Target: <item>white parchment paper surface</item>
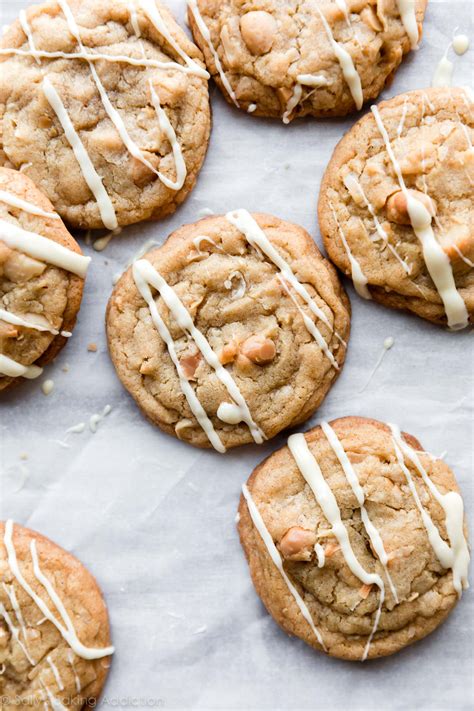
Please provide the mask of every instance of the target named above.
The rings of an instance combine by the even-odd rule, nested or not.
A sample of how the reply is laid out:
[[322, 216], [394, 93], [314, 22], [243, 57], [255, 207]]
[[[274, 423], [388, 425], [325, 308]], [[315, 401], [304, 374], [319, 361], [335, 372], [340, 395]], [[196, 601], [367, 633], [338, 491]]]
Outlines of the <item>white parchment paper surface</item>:
[[[252, 587], [234, 523], [240, 488], [256, 464], [285, 441], [283, 436], [260, 447], [249, 447], [221, 456], [212, 451], [198, 451], [163, 434], [145, 420], [118, 381], [108, 356], [104, 331], [104, 315], [114, 276], [148, 238], [162, 242], [177, 226], [194, 221], [204, 207], [220, 213], [239, 207], [268, 212], [303, 225], [322, 247], [315, 211], [321, 177], [337, 141], [356, 119], [298, 121], [289, 126], [249, 117], [229, 107], [212, 87], [214, 124], [208, 156], [194, 192], [174, 216], [159, 223], [130, 226], [100, 254], [85, 246], [93, 258], [77, 328], [67, 347], [40, 380], [21, 385], [2, 398], [0, 424], [0, 518], [10, 518], [45, 534], [79, 557], [97, 577], [108, 601], [116, 651], [101, 707], [175, 709], [360, 711], [473, 709], [473, 641], [474, 594], [469, 590], [447, 622], [429, 638], [388, 659], [362, 664], [345, 663], [317, 654], [301, 642], [286, 636], [266, 613]], [[362, 415], [397, 423], [436, 455], [447, 449], [446, 459], [459, 479], [471, 524], [474, 516], [473, 485], [473, 394], [474, 368], [472, 332], [449, 333], [416, 318], [361, 300], [347, 283], [353, 309], [352, 333], [345, 369], [320, 410], [307, 424], [347, 415]], [[430, 0], [421, 48], [405, 61], [383, 98], [428, 85], [456, 27], [473, 38], [474, 1]], [[94, 434], [89, 431], [65, 438], [65, 430], [101, 411], [109, 403], [113, 408]], [[455, 60], [454, 83], [472, 85], [474, 48]], [[2, 26], [9, 23], [27, 3], [22, 0], [0, 0]], [[389, 336], [396, 340], [369, 386], [361, 392]], [[167, 0], [183, 25], [185, 0]], [[45, 398], [40, 385], [46, 378], [55, 380], [54, 392]], [[86, 351], [90, 342], [98, 343], [97, 353]]]

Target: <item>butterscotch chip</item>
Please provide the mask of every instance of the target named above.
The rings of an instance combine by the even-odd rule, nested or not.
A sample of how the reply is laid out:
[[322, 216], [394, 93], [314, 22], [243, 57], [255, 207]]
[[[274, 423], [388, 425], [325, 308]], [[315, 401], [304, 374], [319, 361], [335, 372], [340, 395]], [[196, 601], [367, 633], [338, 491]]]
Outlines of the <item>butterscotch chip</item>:
[[[0, 39], [0, 48], [13, 50], [0, 56], [0, 159], [6, 167], [20, 169], [41, 186], [61, 216], [72, 226], [83, 229], [106, 228], [110, 230], [143, 220], [156, 219], [172, 214], [194, 187], [207, 149], [211, 124], [207, 75], [200, 50], [190, 41], [162, 2], [144, 3], [109, 0], [67, 0], [77, 29], [64, 13], [59, 3], [51, 1], [29, 7], [24, 17], [35, 49], [43, 53], [38, 64], [30, 55], [31, 46], [20, 20], [15, 21]], [[86, 178], [91, 169], [82, 167], [66, 135], [64, 124], [45, 90], [45, 82], [50, 82], [93, 166], [96, 184], [102, 182], [106, 195], [98, 198]], [[87, 55], [106, 55], [106, 59], [87, 61], [76, 56], [81, 53], [77, 32]], [[99, 208], [109, 200], [107, 211]], [[60, 57], [61, 52], [75, 57]], [[181, 156], [175, 159], [176, 148]]]
[[[268, 215], [246, 213], [249, 219], [287, 263], [304, 286], [314, 312], [285, 276], [283, 287], [280, 271], [267, 255], [255, 248], [226, 216], [213, 216], [179, 229], [170, 236], [163, 246], [146, 254], [140, 268], [151, 268], [151, 276], [158, 272], [187, 311], [173, 312], [152, 283], [152, 292], [160, 317], [172, 340], [170, 353], [168, 337], [138, 290], [134, 275], [137, 264], [123, 275], [110, 298], [107, 313], [107, 334], [110, 354], [119, 378], [148, 418], [168, 433], [196, 446], [211, 447], [210, 439], [196, 417], [196, 402], [190, 403], [189, 386], [224, 448], [229, 448], [252, 442], [254, 438], [241, 407], [246, 404], [250, 416], [265, 438], [271, 438], [284, 429], [308, 418], [320, 404], [335, 381], [344, 361], [350, 325], [350, 305], [331, 265], [322, 257], [310, 236], [300, 227]], [[238, 391], [230, 391], [221, 378], [229, 377]], [[199, 261], [188, 259], [196, 250], [197, 243], [201, 254]], [[190, 333], [189, 317], [202, 336]], [[323, 343], [316, 342], [314, 329], [318, 329]], [[202, 345], [203, 336], [212, 352]], [[243, 401], [235, 403], [239, 393]]]
[[[0, 522], [0, 535], [2, 542], [0, 549], [0, 656], [2, 673], [0, 677], [0, 693], [2, 697], [2, 711], [26, 710], [36, 706], [42, 708], [47, 697], [52, 708], [81, 710], [95, 706], [105, 683], [111, 661], [110, 630], [107, 609], [101, 592], [94, 578], [76, 558], [39, 533], [15, 524], [10, 537], [5, 524]], [[42, 575], [53, 589], [64, 607], [57, 607], [46, 591]], [[3, 543], [10, 541], [21, 576], [21, 580]], [[51, 618], [70, 635], [70, 641], [65, 639]], [[38, 596], [43, 610], [27, 590], [26, 586]], [[33, 558], [36, 553], [39, 573]], [[90, 653], [93, 659], [84, 658]]]
[[[369, 294], [374, 300], [393, 308], [406, 309], [432, 322], [457, 328], [466, 327], [474, 318], [474, 155], [474, 103], [468, 90], [446, 87], [413, 91], [390, 99], [365, 115], [341, 140], [330, 161], [321, 185], [319, 204], [319, 221], [326, 249], [332, 261], [358, 285], [365, 281]], [[416, 227], [416, 216], [408, 212], [408, 195], [425, 217], [425, 230]]]
[[[345, 417], [329, 423], [334, 436], [351, 462], [354, 454], [353, 475], [362, 492], [364, 510], [333, 445], [323, 427], [316, 427], [301, 435], [305, 466], [310, 470], [303, 476], [295, 457], [294, 440], [268, 457], [252, 473], [239, 503], [238, 530], [255, 588], [268, 611], [285, 632], [297, 636], [319, 651], [347, 660], [371, 659], [392, 654], [431, 633], [447, 618], [468, 583], [469, 548], [461, 498], [455, 476], [446, 463], [423, 450], [422, 445], [411, 435], [392, 432], [389, 426], [374, 420], [358, 417]], [[274, 561], [275, 547], [289, 581], [288, 585]], [[305, 618], [289, 586], [295, 589], [307, 612]], [[262, 534], [262, 523], [274, 546], [270, 549]], [[408, 476], [412, 479], [416, 497], [410, 487]], [[410, 457], [418, 457], [419, 468]], [[380, 544], [387, 557], [380, 554]], [[316, 633], [307, 621], [312, 620]], [[432, 523], [429, 534], [427, 520]]]
[[[68, 341], [64, 334], [70, 335], [74, 328], [82, 297], [84, 279], [76, 274], [42, 260], [32, 257], [21, 250], [9, 248], [1, 239], [10, 225], [27, 233], [34, 233], [68, 249], [71, 253], [82, 254], [79, 246], [55, 213], [51, 203], [26, 175], [0, 166], [0, 190], [8, 195], [3, 201], [0, 197], [0, 220], [5, 224], [0, 226], [0, 308], [5, 314], [0, 313], [0, 355], [22, 366], [44, 366], [53, 360]], [[34, 214], [6, 202], [9, 196], [14, 200], [24, 201], [33, 209], [38, 208], [52, 217]], [[0, 370], [0, 391], [23, 379], [5, 374], [2, 366]], [[23, 321], [19, 324], [10, 320], [18, 317]]]
[[[359, 103], [358, 89], [363, 102], [376, 98], [387, 84], [412, 46], [420, 41], [427, 0], [415, 0], [413, 9], [417, 37], [409, 37], [396, 2], [376, 3], [372, 0], [346, 0], [337, 3], [332, 0], [267, 0], [263, 3], [237, 2], [233, 0], [188, 0], [188, 17], [195, 41], [203, 52], [208, 69], [224, 94], [226, 100], [252, 115], [285, 118], [285, 122], [306, 115], [319, 117], [342, 116], [354, 111]], [[202, 25], [207, 27], [209, 38]]]

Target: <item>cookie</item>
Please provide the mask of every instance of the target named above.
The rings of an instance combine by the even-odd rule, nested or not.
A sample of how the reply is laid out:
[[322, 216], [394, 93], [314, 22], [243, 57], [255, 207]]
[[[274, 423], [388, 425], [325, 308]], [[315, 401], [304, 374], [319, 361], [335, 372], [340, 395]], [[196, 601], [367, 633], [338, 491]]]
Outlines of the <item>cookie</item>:
[[24, 378], [33, 379], [41, 375], [43, 367], [57, 355], [72, 334], [81, 302], [84, 280], [90, 258], [83, 256], [79, 247], [53, 208], [51, 203], [25, 174], [0, 167], [0, 391]]
[[389, 655], [426, 636], [443, 622], [467, 586], [469, 556], [462, 502], [452, 470], [442, 461], [423, 451], [419, 442], [396, 427], [360, 417], [345, 417], [288, 438], [288, 446], [278, 450], [257, 467], [244, 487], [239, 509], [239, 533], [255, 587], [268, 611], [285, 631], [298, 637], [316, 649], [345, 660], [363, 660]]
[[173, 213], [193, 188], [206, 153], [210, 129], [210, 112], [206, 72], [199, 49], [189, 40], [165, 7], [154, 0], [51, 0], [22, 12], [0, 41], [0, 163], [23, 171], [42, 187], [63, 219], [76, 228], [106, 228], [111, 230], [143, 220], [160, 218]]
[[110, 646], [110, 634], [107, 610], [100, 590], [94, 578], [77, 559], [41, 534], [9, 522], [0, 524], [0, 690], [3, 711], [26, 710], [35, 707], [58, 709], [77, 709], [94, 708], [105, 682], [114, 648]]
[[108, 305], [107, 332], [110, 353], [119, 378], [146, 415], [164, 431], [198, 447], [213, 447], [219, 451], [254, 441], [259, 443], [306, 419], [318, 408], [343, 366], [350, 326], [350, 304], [332, 266], [323, 258], [308, 233], [300, 227], [272, 216], [237, 210], [224, 216], [214, 216], [176, 230], [162, 246], [134, 263], [117, 284]]
[[188, 17], [195, 41], [203, 51], [208, 69], [230, 104], [257, 116], [277, 117], [288, 123], [295, 118], [310, 115], [318, 117], [342, 116], [361, 108], [364, 102], [376, 98], [390, 80], [407, 52], [418, 47], [427, 0], [386, 0], [382, 3], [366, 0], [294, 0], [288, 2], [228, 0], [188, 0]]
[[319, 202], [319, 221], [326, 248], [331, 259], [345, 274], [350, 275], [359, 294], [391, 307], [408, 310], [432, 322], [448, 326], [453, 330], [462, 329], [474, 320], [474, 201], [472, 187], [474, 179], [474, 132], [473, 101], [468, 89], [433, 88], [400, 95], [375, 107], [354, 126], [339, 143], [327, 168], [321, 187]]

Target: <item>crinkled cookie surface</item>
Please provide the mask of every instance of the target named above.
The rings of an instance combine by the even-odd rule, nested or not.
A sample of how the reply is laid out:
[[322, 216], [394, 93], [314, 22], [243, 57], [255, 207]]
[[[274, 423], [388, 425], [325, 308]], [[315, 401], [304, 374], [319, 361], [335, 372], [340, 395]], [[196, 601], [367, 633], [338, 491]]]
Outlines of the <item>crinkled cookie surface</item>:
[[[396, 0], [379, 1], [369, 0], [301, 0], [250, 0], [199, 0], [188, 3], [188, 14], [194, 37], [204, 54], [208, 68], [228, 101], [255, 115], [285, 118], [285, 122], [300, 116], [342, 116], [356, 109], [356, 105], [333, 44], [337, 43], [352, 63], [360, 78], [364, 101], [375, 98], [389, 81], [411, 46]], [[427, 0], [416, 0], [416, 18], [420, 37]], [[203, 36], [203, 29], [192, 10], [195, 5], [209, 31], [210, 37]], [[326, 21], [327, 28], [321, 18], [321, 13]]]
[[[172, 287], [222, 363], [231, 374], [247, 403], [254, 420], [268, 439], [287, 427], [306, 420], [323, 400], [343, 365], [350, 326], [350, 305], [332, 266], [322, 257], [310, 236], [300, 227], [267, 215], [252, 215], [271, 243], [285, 259], [327, 319], [327, 324], [316, 318], [295, 293], [289, 296], [278, 277], [279, 272], [271, 262], [249, 244], [238, 230], [223, 216], [208, 218], [179, 229], [163, 246], [145, 256]], [[116, 286], [108, 307], [107, 330], [110, 353], [120, 379], [147, 416], [167, 432], [197, 446], [209, 447], [209, 441], [191, 412], [165, 344], [153, 324], [149, 309], [137, 290], [132, 273], [129, 269]], [[175, 343], [176, 351], [187, 377], [224, 445], [230, 447], [252, 442], [252, 435], [244, 423], [229, 426], [216, 416], [222, 402], [232, 402], [228, 392], [191, 340], [185, 335], [160, 298], [154, 299]], [[335, 359], [336, 368], [308, 331], [299, 308], [319, 329]]]
[[[378, 626], [369, 648], [368, 659], [388, 655], [428, 635], [445, 619], [458, 600], [451, 571], [442, 567], [431, 545], [418, 508], [397, 458], [389, 428], [380, 422], [358, 417], [345, 417], [330, 423], [344, 449], [364, 491], [366, 511], [381, 537], [388, 559], [387, 567], [398, 598], [398, 605], [391, 591], [383, 566], [375, 552], [362, 521], [360, 506], [337, 457], [319, 426], [305, 433], [306, 441], [336, 499], [353, 551], [365, 570], [379, 574], [385, 582], [385, 597]], [[328, 522], [288, 448], [284, 447], [273, 454], [255, 469], [248, 482], [249, 491], [282, 558], [285, 571], [301, 595], [319, 631], [328, 654], [348, 660], [361, 660], [374, 627], [381, 593], [375, 585], [367, 586], [351, 572]], [[321, 648], [272, 560], [251, 518], [247, 504], [242, 496], [240, 506], [239, 533], [256, 590], [269, 612], [284, 630], [299, 637], [317, 649]], [[404, 433], [404, 440], [416, 451], [428, 475], [441, 494], [459, 491], [453, 473], [444, 462], [423, 451], [418, 441]], [[445, 541], [447, 537], [444, 512], [411, 462], [406, 458], [405, 463], [411, 472], [421, 501]], [[323, 548], [324, 564], [320, 568], [314, 547], [317, 542]]]

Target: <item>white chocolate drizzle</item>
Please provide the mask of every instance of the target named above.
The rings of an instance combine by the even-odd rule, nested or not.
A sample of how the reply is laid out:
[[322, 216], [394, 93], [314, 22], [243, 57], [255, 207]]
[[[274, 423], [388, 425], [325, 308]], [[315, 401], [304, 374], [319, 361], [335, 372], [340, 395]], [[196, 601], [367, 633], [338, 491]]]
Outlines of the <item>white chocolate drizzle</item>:
[[39, 234], [27, 231], [12, 223], [4, 220], [0, 220], [0, 240], [4, 242], [10, 248], [21, 251], [30, 256], [53, 265], [75, 274], [81, 278], [85, 277], [88, 266], [90, 262], [90, 258], [77, 253]]
[[315, 544], [314, 548], [317, 558], [318, 564], [318, 568], [323, 568], [325, 564], [325, 549], [319, 542]]
[[381, 224], [372, 205], [368, 199], [364, 190], [354, 174], [350, 173], [345, 177], [343, 182], [351, 193], [354, 189], [358, 191], [374, 222], [375, 229], [378, 236], [383, 242], [385, 247], [392, 253], [407, 274], [411, 274], [411, 269], [398, 253], [396, 247], [392, 246], [387, 233]]
[[345, 80], [358, 110], [362, 108], [364, 100], [361, 79], [350, 54], [342, 45], [335, 40], [331, 29], [323, 13], [317, 5], [314, 6], [319, 14], [329, 41], [336, 57], [339, 63]]
[[59, 220], [61, 219], [59, 215], [53, 212], [47, 212], [30, 202], [24, 200], [9, 192], [0, 190], [0, 201], [8, 205], [29, 213], [49, 219], [55, 219]]
[[25, 366], [6, 356], [0, 353], [0, 374], [9, 377], [23, 377], [27, 379], [35, 379], [42, 375], [43, 369], [34, 365]]
[[413, 50], [418, 49], [419, 41], [419, 33], [416, 15], [416, 0], [397, 0], [397, 4], [400, 16], [404, 27], [410, 41], [410, 45]]
[[315, 88], [319, 88], [323, 86], [327, 86], [328, 82], [326, 78], [322, 75], [304, 74], [298, 74], [297, 77], [297, 82], [302, 85], [311, 87]]
[[464, 34], [458, 34], [453, 37], [452, 44], [453, 49], [458, 56], [462, 55], [468, 50], [470, 45], [470, 41], [468, 36]]
[[[286, 281], [291, 286], [307, 305], [313, 314], [319, 319], [342, 341], [340, 337], [335, 332], [323, 310], [319, 308], [306, 289], [298, 280], [290, 266], [270, 242], [263, 231], [248, 211], [243, 209], [239, 209], [226, 214], [226, 219], [240, 231], [251, 246], [260, 251], [275, 265], [280, 272], [281, 277], [280, 281], [287, 290]], [[325, 346], [320, 344], [333, 365], [337, 368], [337, 363], [324, 340]], [[308, 328], [308, 322], [313, 323], [306, 315], [305, 322]], [[314, 335], [314, 325], [310, 332]], [[319, 336], [315, 339], [320, 342]]]
[[370, 375], [365, 384], [358, 393], [362, 393], [368, 386], [372, 380], [375, 374], [378, 370], [384, 359], [387, 353], [393, 346], [395, 341], [393, 337], [387, 337], [384, 341], [383, 346], [383, 350], [378, 358], [374, 367]]
[[84, 178], [88, 186], [96, 200], [102, 220], [106, 228], [110, 230], [115, 230], [118, 226], [116, 215], [112, 202], [103, 185], [102, 179], [96, 171], [88, 154], [79, 136], [76, 131], [59, 95], [53, 85], [47, 77], [45, 77], [42, 84], [43, 92], [45, 96], [55, 113], [64, 131], [67, 140], [71, 146]]
[[448, 58], [448, 52], [451, 46], [451, 43], [446, 50], [445, 53], [437, 65], [431, 84], [432, 87], [447, 87], [451, 86], [454, 67], [454, 64]]
[[365, 506], [365, 494], [363, 489], [360, 484], [358, 476], [346, 453], [342, 444], [333, 428], [327, 422], [323, 421], [319, 424], [326, 438], [337, 458], [342, 468], [360, 507], [361, 517], [365, 529], [369, 537], [372, 546], [379, 560], [383, 567], [388, 583], [396, 604], [399, 604], [398, 596], [391, 577], [388, 570], [388, 557], [380, 533], [372, 522]]
[[332, 202], [329, 202], [330, 207], [340, 235], [342, 243], [347, 255], [350, 264], [352, 280], [357, 293], [363, 298], [369, 300], [372, 298], [368, 287], [368, 280], [363, 272], [359, 262], [354, 256], [350, 248], [343, 230], [334, 208]]
[[72, 670], [74, 677], [77, 694], [81, 692], [82, 688], [81, 682], [79, 676], [75, 667], [74, 659], [74, 655], [73, 651], [69, 648], [67, 658]]
[[217, 52], [213, 44], [210, 32], [199, 10], [196, 0], [187, 0], [187, 5], [189, 10], [192, 14], [200, 32], [203, 38], [206, 43], [215, 63], [216, 69], [219, 75], [223, 85], [232, 101], [237, 108], [240, 108], [240, 104], [223, 68]]
[[407, 202], [407, 207], [412, 227], [422, 246], [425, 264], [444, 305], [449, 327], [454, 330], [464, 329], [468, 324], [469, 317], [465, 303], [457, 290], [452, 268], [449, 260], [435, 236], [432, 226], [432, 218], [426, 207], [407, 190], [400, 166], [396, 158], [387, 132], [377, 107], [373, 105], [371, 108], [378, 128], [383, 138], [386, 149], [399, 183]]
[[[457, 492], [452, 491], [442, 495], [428, 475], [419, 458], [417, 453], [403, 438], [399, 428], [395, 425], [390, 424], [393, 444], [398, 462], [405, 475], [410, 490], [421, 515], [431, 545], [441, 565], [446, 569], [452, 570], [454, 588], [460, 598], [463, 590], [468, 588], [468, 569], [470, 557], [467, 543], [464, 533], [464, 508], [462, 498]], [[449, 545], [442, 538], [429, 513], [422, 503], [419, 496], [411, 473], [405, 462], [406, 456], [416, 468], [433, 497], [443, 509], [445, 514], [445, 522]]]
[[141, 36], [141, 31], [138, 18], [136, 7], [134, 0], [132, 0], [127, 3], [128, 5], [130, 20], [133, 30], [138, 40]]
[[290, 123], [290, 118], [292, 113], [296, 107], [299, 103], [301, 99], [303, 91], [301, 84], [298, 83], [294, 86], [292, 94], [288, 100], [285, 111], [282, 117], [282, 122], [286, 125]]
[[191, 410], [198, 423], [205, 433], [212, 446], [220, 453], [225, 453], [226, 449], [221, 441], [210, 420], [186, 377], [177, 354], [174, 341], [165, 323], [159, 313], [146, 277], [142, 273], [140, 268], [135, 266], [140, 264], [141, 260], [134, 263], [133, 270], [133, 277], [138, 290], [148, 306], [154, 326], [165, 343], [170, 357], [176, 370], [179, 380], [181, 388]]
[[224, 368], [204, 335], [195, 325], [189, 313], [175, 292], [167, 283], [156, 269], [147, 260], [143, 259], [133, 263], [133, 274], [137, 284], [137, 276], [140, 284], [144, 283], [153, 286], [160, 294], [164, 302], [172, 314], [180, 328], [193, 340], [207, 363], [215, 372], [217, 377], [226, 388], [235, 406], [239, 408], [241, 421], [247, 425], [255, 442], [259, 444], [263, 442], [265, 438], [263, 432], [253, 420], [248, 406], [237, 385], [228, 370]]
[[[149, 82], [152, 100], [158, 117], [160, 129], [165, 135], [171, 145], [176, 167], [177, 177], [176, 181], [172, 181], [155, 168], [143, 154], [139, 147], [129, 134], [125, 125], [119, 113], [112, 104], [93, 64], [88, 60], [89, 67], [95, 84], [99, 92], [101, 100], [107, 114], [116, 128], [123, 143], [130, 154], [137, 160], [143, 164], [152, 172], [168, 187], [174, 190], [181, 189], [187, 174], [186, 167], [175, 133], [168, 118], [162, 108], [157, 94], [150, 78]], [[80, 35], [80, 31], [69, 6], [67, 0], [57, 0], [66, 18], [70, 32], [76, 40], [81, 53], [85, 52]]]
[[[22, 29], [26, 36], [28, 41], [29, 47], [32, 53], [36, 53], [36, 49], [33, 36], [27, 18], [25, 10], [21, 9], [19, 13], [19, 19]], [[40, 58], [36, 55], [35, 60], [37, 64], [41, 64]]]
[[56, 682], [59, 691], [63, 691], [64, 689], [64, 684], [62, 680], [58, 670], [51, 657], [51, 655], [46, 656], [46, 660], [52, 672]]
[[54, 625], [77, 656], [87, 660], [100, 659], [114, 653], [114, 647], [94, 648], [87, 647], [81, 643], [77, 636], [71, 619], [61, 599], [51, 583], [41, 570], [36, 549], [36, 539], [31, 540], [30, 549], [33, 565], [33, 572], [38, 582], [43, 586], [56, 609], [62, 621], [58, 620], [44, 600], [34, 591], [24, 577], [19, 566], [13, 541], [13, 522], [9, 519], [5, 525], [5, 531], [3, 540], [7, 553], [9, 566], [13, 575], [18, 583], [33, 601], [45, 617]]
[[405, 122], [408, 106], [408, 98], [406, 95], [404, 99], [402, 114], [397, 130], [397, 137], [400, 138], [402, 134]]
[[303, 617], [310, 627], [315, 637], [324, 650], [327, 651], [320, 632], [315, 625], [310, 612], [307, 606], [298, 591], [289, 578], [284, 569], [281, 557], [258, 509], [245, 483], [241, 489], [246, 501], [251, 519], [261, 538], [276, 568], [277, 568], [295, 601]]
[[294, 434], [288, 440], [288, 446], [294, 458], [299, 470], [315, 496], [317, 502], [331, 526], [331, 531], [338, 541], [347, 564], [352, 573], [366, 585], [378, 585], [380, 592], [379, 604], [374, 623], [362, 656], [362, 662], [367, 658], [371, 643], [378, 627], [382, 607], [385, 597], [385, 586], [382, 578], [377, 574], [367, 572], [360, 563], [353, 550], [347, 530], [342, 520], [340, 510], [333, 492], [327, 483], [315, 458], [310, 450], [303, 434]]

